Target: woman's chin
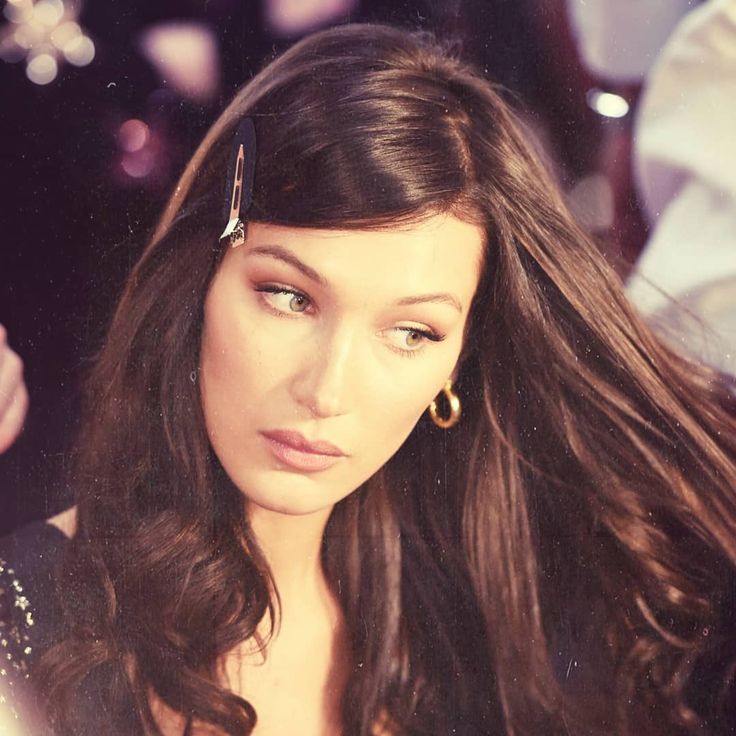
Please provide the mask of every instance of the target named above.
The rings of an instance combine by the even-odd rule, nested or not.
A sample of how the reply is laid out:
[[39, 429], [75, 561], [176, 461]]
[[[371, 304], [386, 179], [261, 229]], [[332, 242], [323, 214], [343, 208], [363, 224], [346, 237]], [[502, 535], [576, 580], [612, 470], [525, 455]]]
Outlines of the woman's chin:
[[262, 478], [257, 485], [258, 490], [254, 491], [255, 484], [236, 483], [252, 508], [290, 516], [302, 516], [329, 510], [348, 493], [332, 493], [321, 484], [305, 476], [291, 477], [289, 473], [279, 473], [277, 478]]

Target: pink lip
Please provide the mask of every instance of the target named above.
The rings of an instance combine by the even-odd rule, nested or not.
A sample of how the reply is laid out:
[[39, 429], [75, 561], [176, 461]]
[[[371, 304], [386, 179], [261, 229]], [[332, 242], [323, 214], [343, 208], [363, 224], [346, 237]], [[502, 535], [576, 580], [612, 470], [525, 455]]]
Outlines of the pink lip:
[[298, 432], [287, 430], [277, 430], [262, 433], [266, 440], [273, 455], [279, 460], [295, 469], [303, 471], [317, 471], [326, 469], [337, 463], [345, 454], [340, 448], [326, 441], [318, 441], [310, 442]]

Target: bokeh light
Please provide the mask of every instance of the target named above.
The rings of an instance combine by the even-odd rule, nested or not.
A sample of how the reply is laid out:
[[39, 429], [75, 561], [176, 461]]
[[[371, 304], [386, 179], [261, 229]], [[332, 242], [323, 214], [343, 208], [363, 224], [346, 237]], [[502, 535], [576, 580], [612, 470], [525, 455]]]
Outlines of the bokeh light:
[[36, 84], [47, 84], [58, 76], [60, 65], [64, 60], [75, 66], [81, 67], [90, 64], [96, 56], [95, 43], [86, 35], [76, 20], [81, 4], [72, 0], [38, 0], [8, 0], [2, 12], [12, 23], [0, 29], [0, 59], [7, 62], [15, 62], [26, 59], [26, 76]]
[[157, 25], [147, 29], [140, 36], [140, 47], [143, 54], [167, 83], [181, 95], [200, 102], [210, 101], [216, 95], [219, 84], [219, 54], [217, 40], [211, 28], [203, 24], [189, 21], [176, 21]]
[[95, 47], [93, 41], [88, 37], [83, 35], [79, 35], [69, 41], [63, 48], [63, 52], [64, 56], [68, 62], [76, 66], [80, 67], [88, 65], [94, 59], [95, 53]]
[[43, 38], [43, 33], [37, 28], [30, 24], [25, 24], [18, 27], [13, 34], [12, 38], [16, 45], [25, 51], [29, 51], [40, 44]]
[[48, 53], [40, 53], [29, 60], [26, 67], [26, 76], [34, 83], [38, 85], [46, 85], [53, 81], [56, 77], [58, 73], [58, 65], [54, 56]]
[[67, 21], [60, 24], [54, 29], [50, 35], [50, 39], [54, 46], [62, 51], [66, 45], [78, 37], [82, 35], [81, 27], [75, 21]]
[[140, 179], [149, 175], [153, 169], [156, 159], [152, 151], [144, 149], [131, 153], [126, 153], [123, 157], [121, 163], [122, 168], [127, 175], [135, 179]]
[[60, 22], [64, 15], [65, 9], [62, 0], [38, 0], [33, 7], [32, 22], [50, 28], [54, 28]]
[[589, 106], [600, 115], [611, 118], [621, 118], [627, 115], [629, 111], [629, 105], [625, 98], [616, 94], [602, 91], [598, 89], [590, 89], [586, 95], [586, 99]]
[[17, 24], [28, 22], [31, 18], [33, 14], [33, 3], [29, 0], [12, 0], [5, 5], [3, 12], [4, 16], [11, 22]]
[[278, 36], [296, 36], [323, 25], [335, 22], [353, 11], [357, 5], [357, 0], [266, 0], [265, 5], [265, 12], [266, 22], [270, 30]]
[[148, 125], [142, 121], [137, 119], [129, 119], [122, 124], [118, 132], [118, 144], [122, 150], [131, 153], [138, 151], [144, 148], [148, 142], [150, 137], [150, 131]]

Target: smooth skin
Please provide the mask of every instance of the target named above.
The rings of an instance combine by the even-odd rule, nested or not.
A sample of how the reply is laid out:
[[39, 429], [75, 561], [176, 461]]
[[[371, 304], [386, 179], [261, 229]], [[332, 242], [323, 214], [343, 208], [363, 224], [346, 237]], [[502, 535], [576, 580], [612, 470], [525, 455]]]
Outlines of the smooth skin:
[[[212, 445], [229, 476], [256, 509], [287, 515], [305, 515], [328, 511], [372, 475], [397, 451], [429, 404], [453, 374], [462, 345], [465, 322], [478, 279], [482, 245], [481, 229], [450, 216], [437, 216], [411, 228], [386, 231], [322, 231], [251, 223], [245, 245], [228, 251], [214, 279], [206, 300], [200, 379], [205, 420]], [[298, 431], [309, 440], [327, 440], [342, 449], [346, 456], [332, 467], [319, 473], [296, 473], [273, 459], [261, 432], [285, 429]], [[408, 300], [433, 299], [412, 305]]]

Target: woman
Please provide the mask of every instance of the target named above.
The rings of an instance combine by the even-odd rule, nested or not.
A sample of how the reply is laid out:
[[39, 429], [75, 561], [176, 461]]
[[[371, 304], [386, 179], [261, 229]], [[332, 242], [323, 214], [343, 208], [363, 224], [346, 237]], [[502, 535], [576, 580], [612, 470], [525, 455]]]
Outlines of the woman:
[[627, 305], [615, 276], [571, 218], [500, 96], [477, 73], [426, 39], [391, 28], [365, 25], [322, 31], [298, 43], [249, 82], [217, 121], [189, 164], [147, 249], [130, 277], [90, 384], [88, 417], [79, 444], [76, 514], [42, 526], [48, 541], [45, 562], [21, 560], [31, 579], [49, 580], [50, 557], [65, 554], [56, 578], [60, 611], [44, 588], [29, 635], [37, 642], [27, 658], [57, 733], [396, 734], [663, 734], [727, 732], [736, 639], [730, 610], [736, 561], [732, 402], [714, 375], [662, 347]]

